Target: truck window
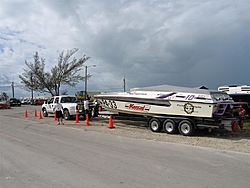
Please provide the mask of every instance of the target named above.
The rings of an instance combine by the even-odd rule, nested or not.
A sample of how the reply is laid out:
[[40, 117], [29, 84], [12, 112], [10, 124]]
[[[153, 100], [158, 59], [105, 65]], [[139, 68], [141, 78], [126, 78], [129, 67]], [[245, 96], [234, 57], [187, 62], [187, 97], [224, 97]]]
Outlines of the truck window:
[[75, 97], [68, 97], [68, 101], [71, 103], [75, 103], [76, 99]]
[[61, 98], [61, 103], [66, 103], [66, 101], [64, 97]]
[[57, 100], [60, 102], [59, 97], [56, 97], [55, 100], [55, 104]]
[[62, 97], [61, 99], [61, 103], [75, 103], [76, 99], [75, 97]]
[[51, 98], [48, 102], [48, 104], [49, 104], [53, 103], [54, 99], [55, 98]]

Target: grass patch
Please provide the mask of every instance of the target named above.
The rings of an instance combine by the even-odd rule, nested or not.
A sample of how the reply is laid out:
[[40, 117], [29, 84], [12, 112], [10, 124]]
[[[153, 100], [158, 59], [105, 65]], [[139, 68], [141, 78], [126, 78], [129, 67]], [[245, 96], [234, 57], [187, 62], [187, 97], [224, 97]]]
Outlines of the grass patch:
[[244, 126], [243, 129], [246, 130], [250, 131], [250, 122], [244, 122]]

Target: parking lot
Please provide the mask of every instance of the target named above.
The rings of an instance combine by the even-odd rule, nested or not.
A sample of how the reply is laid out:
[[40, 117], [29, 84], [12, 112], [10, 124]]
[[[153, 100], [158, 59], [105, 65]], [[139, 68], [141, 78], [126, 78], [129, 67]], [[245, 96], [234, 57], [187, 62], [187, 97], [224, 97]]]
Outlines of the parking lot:
[[[77, 129], [81, 129], [85, 131], [92, 131], [101, 132], [107, 134], [115, 134], [119, 136], [131, 137], [132, 138], [152, 140], [166, 142], [170, 142], [190, 145], [195, 146], [208, 147], [212, 148], [243, 152], [250, 153], [250, 135], [249, 131], [241, 130], [240, 129], [235, 132], [231, 132], [223, 130], [215, 130], [211, 132], [207, 132], [206, 130], [197, 130], [194, 136], [184, 136], [177, 134], [169, 135], [162, 131], [158, 133], [152, 132], [147, 126], [146, 119], [141, 118], [125, 117], [113, 116], [113, 121], [114, 129], [108, 129], [109, 121], [109, 116], [108, 114], [98, 117], [90, 119], [90, 126], [85, 126], [85, 120], [80, 118], [78, 124], [74, 119], [65, 121], [65, 125], [57, 125], [57, 121], [55, 121], [53, 116], [39, 118], [41, 106], [25, 105], [20, 106], [22, 107], [13, 107], [10, 109], [1, 110], [0, 113], [17, 118], [27, 119], [41, 123], [41, 125], [45, 124], [49, 124], [52, 126], [59, 126], [73, 128]], [[28, 113], [28, 117], [25, 117], [26, 109]], [[34, 116], [35, 109], [37, 113], [37, 117]]]

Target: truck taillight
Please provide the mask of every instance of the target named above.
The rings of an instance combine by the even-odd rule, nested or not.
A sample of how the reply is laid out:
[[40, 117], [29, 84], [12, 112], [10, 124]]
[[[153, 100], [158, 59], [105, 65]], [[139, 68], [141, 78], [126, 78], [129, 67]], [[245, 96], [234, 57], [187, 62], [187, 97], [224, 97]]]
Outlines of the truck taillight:
[[76, 110], [79, 110], [80, 108], [80, 106], [78, 104], [76, 107]]

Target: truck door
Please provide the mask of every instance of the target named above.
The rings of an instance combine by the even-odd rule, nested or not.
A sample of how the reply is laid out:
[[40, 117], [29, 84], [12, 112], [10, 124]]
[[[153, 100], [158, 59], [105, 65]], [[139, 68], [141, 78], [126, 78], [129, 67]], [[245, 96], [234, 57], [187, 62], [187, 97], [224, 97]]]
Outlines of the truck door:
[[60, 104], [60, 98], [59, 97], [55, 97], [53, 102], [52, 105], [52, 112], [54, 108], [54, 107], [57, 103], [55, 102], [58, 100]]
[[47, 112], [49, 113], [53, 113], [54, 102], [54, 98], [52, 98], [48, 101], [48, 105]]

